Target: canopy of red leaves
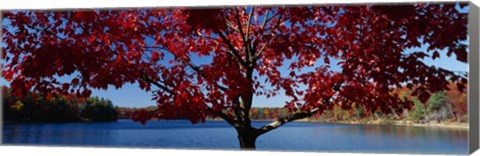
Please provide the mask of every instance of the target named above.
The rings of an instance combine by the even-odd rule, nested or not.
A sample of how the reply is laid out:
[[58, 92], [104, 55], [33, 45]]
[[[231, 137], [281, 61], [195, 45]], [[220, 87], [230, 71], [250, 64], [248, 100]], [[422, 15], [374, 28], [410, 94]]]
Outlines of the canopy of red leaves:
[[[39, 11], [3, 11], [4, 22], [2, 40], [4, 54], [3, 75], [12, 85], [12, 94], [21, 95], [30, 90], [46, 93], [76, 93], [87, 97], [93, 88], [97, 89], [118, 88], [127, 83], [137, 83], [140, 88], [153, 93], [153, 99], [157, 101], [159, 118], [170, 119], [180, 115], [186, 116], [193, 122], [203, 122], [207, 116], [221, 115], [232, 117], [238, 107], [250, 109], [252, 97], [256, 95], [276, 96], [282, 92], [292, 99], [284, 105], [291, 110], [307, 110], [315, 108], [330, 109], [330, 102], [354, 103], [364, 105], [367, 109], [389, 111], [412, 106], [410, 101], [405, 102], [389, 92], [399, 86], [420, 86], [412, 93], [425, 101], [432, 92], [448, 89], [448, 80], [466, 82], [466, 77], [438, 67], [425, 65], [422, 60], [429, 57], [434, 59], [439, 57], [438, 51], [446, 50], [448, 56], [455, 55], [458, 61], [467, 63], [467, 46], [462, 41], [467, 40], [467, 14], [458, 12], [456, 4], [411, 4], [399, 6], [343, 5], [330, 6], [246, 7], [227, 7], [196, 9], [172, 8], [105, 10]], [[425, 51], [406, 53], [406, 49], [420, 47], [424, 44], [428, 47]], [[69, 75], [74, 76], [71, 81], [61, 82], [57, 78]], [[149, 114], [135, 117], [140, 122], [154, 116]], [[212, 59], [206, 62], [196, 62], [198, 57]], [[244, 102], [245, 106], [237, 106]]]

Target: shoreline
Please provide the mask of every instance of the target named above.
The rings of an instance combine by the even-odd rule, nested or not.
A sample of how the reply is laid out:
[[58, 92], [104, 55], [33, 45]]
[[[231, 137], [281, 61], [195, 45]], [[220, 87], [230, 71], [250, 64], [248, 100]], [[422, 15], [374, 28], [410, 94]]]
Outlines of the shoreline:
[[[441, 123], [427, 123], [423, 124], [419, 123], [414, 123], [411, 121], [406, 120], [396, 121], [388, 121], [388, 122], [380, 120], [376, 120], [364, 122], [354, 121], [327, 122], [323, 121], [307, 119], [300, 119], [302, 120], [291, 121], [294, 122], [304, 123], [335, 124], [360, 125], [373, 125], [396, 126], [418, 127], [439, 128], [445, 128], [464, 129], [468, 129], [470, 124], [466, 123], [457, 122]], [[7, 122], [3, 121], [2, 124], [44, 124], [67, 123], [87, 123], [108, 122], [117, 122], [115, 121], [80, 121], [58, 122]], [[264, 122], [272, 122], [276, 120], [253, 120], [251, 121]], [[207, 121], [224, 121], [221, 119], [207, 119]], [[130, 119], [118, 119], [121, 120], [132, 120]]]
[[[346, 122], [348, 121], [334, 122], [327, 122], [315, 120], [307, 119], [302, 119], [300, 120], [293, 121], [291, 122], [310, 123], [317, 123], [334, 124], [338, 124], [359, 125], [374, 125], [397, 126], [418, 127], [439, 128], [443, 128], [464, 129], [469, 129], [469, 124], [467, 123], [456, 122], [444, 123], [427, 123], [423, 124], [419, 123], [414, 123], [411, 121], [406, 120], [396, 121], [382, 122], [382, 120], [377, 120], [364, 122], [354, 121]], [[268, 122], [272, 122], [276, 120], [253, 120], [251, 121]], [[208, 122], [208, 120], [215, 121], [224, 121], [220, 119], [207, 119]]]
[[363, 123], [361, 122], [356, 121], [346, 122], [345, 121], [339, 122], [325, 122], [313, 120], [305, 119], [301, 120], [293, 121], [295, 122], [300, 122], [321, 123], [336, 124], [340, 124], [361, 125], [390, 125], [401, 126], [416, 127], [420, 127], [441, 128], [447, 128], [464, 129], [468, 129], [470, 124], [466, 123], [455, 122], [449, 123], [428, 123], [422, 124], [418, 123], [414, 123], [411, 121], [404, 120], [398, 121], [391, 121], [384, 123], [380, 120], [368, 121]]
[[[33, 121], [35, 122], [30, 121], [26, 122], [12, 121], [1, 121], [2, 124], [53, 124], [74, 123], [101, 123], [112, 122], [116, 122], [121, 119], [116, 119], [118, 120], [106, 121], [93, 121], [87, 120], [69, 121]], [[128, 120], [132, 120], [130, 119], [125, 119]]]

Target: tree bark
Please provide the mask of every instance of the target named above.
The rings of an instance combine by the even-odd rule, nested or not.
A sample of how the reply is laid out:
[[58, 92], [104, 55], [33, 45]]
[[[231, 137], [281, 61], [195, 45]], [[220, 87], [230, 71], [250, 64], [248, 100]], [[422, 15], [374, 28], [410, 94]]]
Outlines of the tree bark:
[[256, 148], [256, 140], [258, 137], [259, 136], [253, 128], [246, 130], [238, 130], [238, 140], [239, 138], [240, 148], [243, 150], [255, 150]]

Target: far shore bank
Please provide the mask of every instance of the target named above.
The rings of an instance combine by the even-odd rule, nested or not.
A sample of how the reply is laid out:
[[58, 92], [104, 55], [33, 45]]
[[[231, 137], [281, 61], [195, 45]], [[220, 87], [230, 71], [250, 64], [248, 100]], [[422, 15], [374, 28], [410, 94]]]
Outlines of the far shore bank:
[[[294, 121], [292, 122], [296, 122], [315, 123], [338, 124], [342, 124], [361, 125], [388, 125], [403, 126], [422, 127], [443, 128], [469, 129], [469, 124], [467, 123], [456, 122], [442, 123], [415, 123], [411, 121], [406, 120], [398, 121], [390, 121], [386, 122], [381, 120], [376, 120], [364, 122], [354, 121], [347, 121], [331, 122], [327, 122], [309, 119], [303, 119]], [[276, 120], [274, 120], [253, 120], [251, 121], [272, 122]], [[208, 120], [218, 121], [222, 119], [220, 119], [210, 119]]]
[[302, 119], [304, 120], [298, 120], [293, 122], [312, 122], [319, 123], [340, 124], [354, 124], [375, 125], [389, 125], [404, 126], [425, 127], [429, 127], [450, 128], [455, 128], [468, 129], [470, 124], [466, 123], [455, 122], [445, 123], [415, 123], [411, 121], [406, 120], [398, 121], [390, 121], [386, 122], [381, 120], [376, 120], [364, 122], [352, 121], [329, 122], [325, 122], [307, 119]]
[[[415, 123], [411, 121], [406, 120], [396, 121], [389, 121], [387, 122], [383, 120], [373, 120], [364, 122], [354, 121], [346, 121], [328, 122], [316, 120], [308, 119], [300, 119], [302, 120], [297, 120], [292, 122], [314, 123], [337, 124], [363, 125], [387, 125], [404, 126], [421, 127], [444, 128], [469, 129], [469, 124], [467, 123], [456, 122], [440, 123]], [[52, 124], [59, 123], [85, 123], [108, 122], [117, 122], [115, 121], [96, 121], [82, 120], [80, 121], [57, 122], [20, 122], [4, 121], [1, 123], [6, 124], [43, 124], [41, 123], [49, 124], [54, 123]], [[272, 122], [276, 120], [271, 119], [273, 120], [251, 120], [253, 121], [268, 122]], [[221, 119], [207, 119], [207, 121], [224, 121]], [[120, 120], [132, 120], [130, 119], [117, 119]]]
[[[112, 120], [98, 121], [84, 120], [66, 121], [2, 121], [2, 124], [53, 124], [60, 123], [58, 124], [65, 123], [94, 123], [111, 122], [116, 122], [122, 119], [118, 119], [116, 120]], [[125, 119], [128, 120], [132, 120], [130, 119]]]

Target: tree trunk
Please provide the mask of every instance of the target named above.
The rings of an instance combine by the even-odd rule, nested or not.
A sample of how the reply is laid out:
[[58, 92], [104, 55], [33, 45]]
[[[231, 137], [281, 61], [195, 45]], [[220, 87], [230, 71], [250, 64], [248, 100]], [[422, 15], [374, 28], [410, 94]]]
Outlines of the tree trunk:
[[255, 145], [258, 134], [253, 130], [247, 130], [245, 131], [239, 131], [238, 133], [238, 137], [240, 145], [240, 148], [243, 150], [254, 150], [256, 149], [256, 145]]

